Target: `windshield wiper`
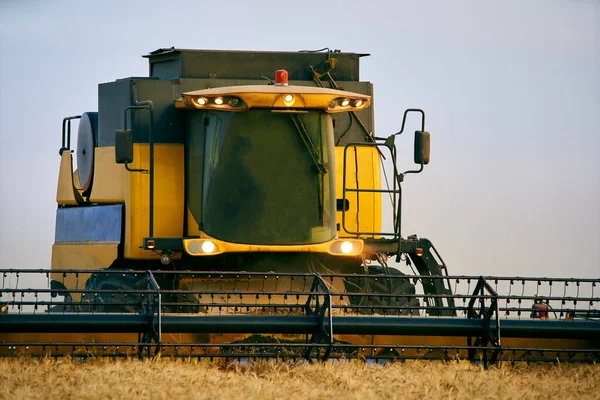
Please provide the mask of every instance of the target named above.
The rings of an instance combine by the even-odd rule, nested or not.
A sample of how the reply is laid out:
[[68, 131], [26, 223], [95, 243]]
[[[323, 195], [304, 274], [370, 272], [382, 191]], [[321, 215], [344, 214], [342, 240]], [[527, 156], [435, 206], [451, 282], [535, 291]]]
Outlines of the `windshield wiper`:
[[321, 175], [323, 175], [328, 172], [318, 150], [312, 141], [301, 120], [298, 115], [290, 113], [290, 117], [296, 128], [315, 166]]

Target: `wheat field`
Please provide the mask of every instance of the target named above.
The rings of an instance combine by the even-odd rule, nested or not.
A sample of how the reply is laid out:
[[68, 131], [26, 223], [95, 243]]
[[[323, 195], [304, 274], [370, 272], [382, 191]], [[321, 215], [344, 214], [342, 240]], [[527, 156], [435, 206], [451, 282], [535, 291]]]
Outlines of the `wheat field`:
[[260, 362], [245, 366], [234, 364], [223, 366], [191, 360], [95, 360], [79, 361], [68, 359], [0, 359], [0, 399], [278, 399], [423, 399], [428, 398], [469, 399], [600, 399], [600, 365], [509, 364], [484, 369], [479, 366], [463, 362], [448, 363], [419, 361], [384, 365], [369, 365], [359, 362], [288, 365], [283, 363]]

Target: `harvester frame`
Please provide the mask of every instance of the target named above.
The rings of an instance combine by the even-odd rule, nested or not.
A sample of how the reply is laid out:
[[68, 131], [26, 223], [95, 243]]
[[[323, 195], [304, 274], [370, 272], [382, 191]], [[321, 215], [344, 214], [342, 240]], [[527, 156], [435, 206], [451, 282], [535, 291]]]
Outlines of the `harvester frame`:
[[[418, 359], [466, 359], [483, 362], [484, 366], [499, 361], [556, 361], [597, 362], [600, 358], [600, 313], [593, 308], [599, 299], [594, 291], [600, 280], [546, 278], [449, 276], [395, 276], [378, 275], [172, 271], [95, 271], [1, 270], [3, 285], [0, 298], [14, 312], [1, 316], [0, 335], [8, 335], [0, 346], [2, 356], [140, 357], [149, 356], [186, 357], [234, 360], [267, 358], [297, 361], [357, 358], [374, 361]], [[41, 289], [7, 288], [9, 281], [16, 282], [29, 274], [62, 275], [65, 279], [69, 276], [123, 279], [132, 274], [143, 276], [147, 287], [134, 290], [110, 289], [92, 289], [74, 290], [82, 295], [82, 301], [73, 301], [72, 292], [65, 289]], [[445, 295], [339, 292], [334, 289], [336, 279], [375, 281], [394, 279], [404, 281], [446, 280], [454, 283], [454, 294]], [[156, 280], [168, 280], [175, 275], [194, 277], [199, 284], [187, 291], [162, 289]], [[453, 307], [443, 306], [453, 312], [441, 316], [431, 298], [452, 300]], [[250, 280], [262, 281], [262, 290], [248, 290]], [[377, 304], [373, 301], [392, 297], [398, 302], [393, 305]], [[289, 279], [303, 282], [301, 290], [291, 290]], [[526, 286], [537, 287], [538, 294], [525, 296]], [[70, 341], [53, 339], [60, 333], [69, 333]], [[183, 302], [175, 297], [185, 295], [194, 298], [193, 302]], [[221, 290], [205, 283], [209, 281], [221, 283]], [[46, 341], [40, 341], [39, 334], [48, 335]], [[508, 289], [508, 293], [498, 293], [498, 288]], [[590, 291], [590, 296], [583, 295], [581, 290]], [[545, 304], [541, 309], [530, 304]], [[30, 341], [28, 335], [39, 338]]]
[[[121, 79], [99, 85], [99, 111], [63, 118], [55, 239], [50, 270], [0, 269], [0, 356], [145, 357], [154, 355], [234, 360], [265, 358], [297, 361], [357, 358], [375, 362], [414, 359], [467, 359], [487, 364], [505, 360], [598, 362], [600, 358], [600, 312], [596, 309], [600, 279], [471, 276], [451, 276], [440, 254], [428, 239], [402, 235], [402, 184], [406, 175], [420, 173], [429, 162], [430, 135], [425, 129], [425, 111], [412, 108], [404, 111], [400, 131], [384, 138], [373, 135], [372, 84], [359, 80], [359, 59], [366, 54], [334, 52], [245, 52], [169, 49], [149, 53], [150, 77]], [[398, 171], [395, 138], [405, 131], [409, 114], [421, 117], [414, 139], [414, 160], [418, 170]], [[386, 232], [381, 228], [383, 195], [391, 197], [393, 230]], [[414, 274], [406, 274], [386, 262], [391, 257], [406, 263]], [[71, 147], [71, 122], [80, 119], [76, 150]], [[392, 166], [392, 187], [382, 185], [382, 174], [388, 185], [384, 160]], [[77, 171], [73, 171], [72, 151], [77, 153]], [[263, 78], [275, 70], [275, 81]]]

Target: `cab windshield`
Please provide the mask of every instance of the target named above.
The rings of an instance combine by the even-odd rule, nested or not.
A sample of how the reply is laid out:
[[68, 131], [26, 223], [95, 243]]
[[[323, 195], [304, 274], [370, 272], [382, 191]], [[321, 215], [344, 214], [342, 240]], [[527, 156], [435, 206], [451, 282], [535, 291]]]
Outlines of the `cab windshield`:
[[285, 245], [318, 243], [330, 240], [335, 237], [335, 166], [333, 162], [333, 129], [330, 116], [320, 111], [309, 111], [305, 113], [284, 113], [267, 110], [250, 110], [242, 113], [211, 111], [191, 113], [188, 132], [188, 205], [202, 231], [215, 238], [235, 243]]

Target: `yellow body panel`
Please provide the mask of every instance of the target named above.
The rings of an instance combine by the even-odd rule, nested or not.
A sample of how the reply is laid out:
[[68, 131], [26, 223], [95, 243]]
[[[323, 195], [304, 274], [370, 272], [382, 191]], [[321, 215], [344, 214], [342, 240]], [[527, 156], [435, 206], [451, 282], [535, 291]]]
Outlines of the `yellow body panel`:
[[83, 191], [81, 183], [80, 183], [78, 171], [76, 168], [73, 172], [73, 185], [77, 194], [81, 194]]
[[124, 189], [129, 180], [129, 172], [125, 170], [124, 166], [115, 162], [115, 152], [114, 147], [99, 147], [95, 149], [94, 162], [94, 174], [92, 190], [90, 198], [91, 203], [108, 204], [122, 203], [124, 200]]
[[[155, 259], [160, 257], [156, 253], [141, 249], [144, 238], [149, 236], [149, 174], [145, 173], [127, 171], [124, 165], [115, 163], [115, 147], [100, 147], [95, 149], [94, 178], [90, 202], [98, 204], [125, 204], [124, 222], [125, 226], [124, 243], [124, 258], [143, 259]], [[154, 192], [154, 237], [183, 237], [184, 201], [184, 148], [182, 144], [156, 144], [154, 148], [155, 156]], [[149, 144], [134, 144], [134, 161], [130, 167], [149, 169]], [[68, 160], [60, 162], [67, 164]]]
[[[161, 144], [154, 146], [154, 237], [183, 237], [184, 203], [184, 148], [182, 144]], [[141, 249], [143, 238], [149, 236], [149, 174], [137, 172], [127, 172], [129, 179], [129, 185], [124, 187], [125, 209], [125, 219], [124, 258], [145, 259], [154, 259], [160, 257], [153, 252]], [[134, 144], [134, 161], [129, 167], [149, 169], [149, 144]]]
[[84, 202], [81, 196], [74, 186], [74, 178], [72, 154], [68, 149], [62, 153], [60, 162], [56, 200], [59, 205], [78, 205]]
[[198, 237], [202, 236], [202, 233], [199, 228], [199, 224], [196, 220], [188, 206], [187, 208], [186, 206], [187, 218], [187, 236], [190, 237]]
[[[349, 208], [346, 212], [345, 219], [345, 230], [342, 221], [342, 211], [337, 212], [337, 221], [340, 227], [338, 237], [357, 237], [345, 231], [380, 232], [382, 219], [381, 208], [382, 197], [381, 193], [366, 193], [346, 192], [346, 198], [349, 203]], [[347, 149], [346, 182], [346, 187], [354, 189], [381, 189], [381, 168], [379, 151], [374, 147], [353, 147]], [[343, 193], [344, 147], [335, 147], [336, 167], [336, 199], [343, 199]], [[361, 237], [373, 237], [373, 235], [361, 235]]]
[[[52, 248], [51, 270], [64, 269], [72, 269], [95, 270], [109, 267], [118, 256], [118, 242], [106, 242], [88, 243], [85, 242], [81, 243], [55, 243]], [[67, 274], [66, 278], [59, 273], [52, 273], [50, 278], [64, 283], [67, 288], [74, 289], [84, 289], [85, 285], [85, 281], [89, 278], [90, 274], [81, 273], [78, 278], [71, 274]], [[73, 293], [73, 300], [79, 301], [80, 293]]]

